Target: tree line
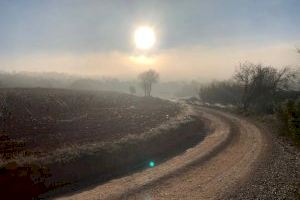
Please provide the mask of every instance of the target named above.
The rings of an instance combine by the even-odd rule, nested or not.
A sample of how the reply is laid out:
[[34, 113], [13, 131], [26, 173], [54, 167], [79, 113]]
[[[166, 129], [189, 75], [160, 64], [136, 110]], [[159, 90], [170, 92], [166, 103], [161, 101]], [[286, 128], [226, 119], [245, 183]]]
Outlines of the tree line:
[[299, 86], [296, 86], [299, 75], [296, 71], [291, 68], [287, 67], [280, 69], [275, 68], [271, 66], [266, 66], [259, 64], [255, 64], [248, 62], [240, 64], [230, 80], [226, 81], [215, 82], [210, 84], [201, 86], [199, 93], [200, 98], [205, 102], [212, 103], [231, 104], [236, 106], [246, 112], [252, 112], [273, 113], [277, 104], [288, 98], [295, 98], [299, 96]]
[[239, 110], [247, 114], [275, 114], [279, 120], [278, 122], [281, 124], [282, 132], [292, 137], [296, 143], [300, 144], [300, 74], [297, 70], [287, 67], [278, 69], [271, 66], [267, 66], [247, 62], [240, 65], [230, 80], [216, 82], [201, 86], [199, 92], [199, 96], [203, 102], [207, 102], [213, 104], [217, 103], [234, 106]]

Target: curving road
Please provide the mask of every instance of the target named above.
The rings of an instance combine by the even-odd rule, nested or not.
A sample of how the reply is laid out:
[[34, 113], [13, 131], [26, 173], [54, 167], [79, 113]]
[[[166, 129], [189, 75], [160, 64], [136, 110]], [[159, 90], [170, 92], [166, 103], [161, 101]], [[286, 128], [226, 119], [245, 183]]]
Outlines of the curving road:
[[106, 199], [139, 199], [144, 200], [169, 199], [194, 199], [198, 200], [205, 199], [219, 199], [224, 194], [236, 187], [247, 179], [256, 162], [266, 149], [268, 145], [266, 138], [261, 133], [260, 129], [250, 122], [230, 114], [212, 109], [194, 106], [194, 110], [209, 123], [213, 131], [199, 144], [189, 149], [184, 153], [165, 162], [154, 168], [148, 169], [123, 178], [115, 179], [104, 184], [60, 198], [58, 199], [87, 199], [91, 200]]

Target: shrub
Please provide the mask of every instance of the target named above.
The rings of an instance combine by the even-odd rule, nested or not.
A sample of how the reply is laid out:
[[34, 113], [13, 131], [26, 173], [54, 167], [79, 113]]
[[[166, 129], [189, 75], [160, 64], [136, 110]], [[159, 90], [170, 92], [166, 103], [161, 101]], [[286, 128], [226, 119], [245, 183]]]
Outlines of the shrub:
[[293, 140], [298, 144], [300, 144], [300, 99], [296, 100], [288, 100], [281, 104], [278, 109], [277, 111], [277, 115], [280, 120], [281, 120], [283, 127], [284, 133], [292, 137]]

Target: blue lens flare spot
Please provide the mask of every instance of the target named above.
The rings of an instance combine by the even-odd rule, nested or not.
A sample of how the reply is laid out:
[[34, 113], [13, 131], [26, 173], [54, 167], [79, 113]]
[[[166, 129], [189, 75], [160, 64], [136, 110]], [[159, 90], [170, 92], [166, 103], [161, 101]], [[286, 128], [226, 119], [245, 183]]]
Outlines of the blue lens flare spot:
[[155, 167], [155, 162], [154, 161], [150, 161], [149, 164], [150, 169], [151, 168]]

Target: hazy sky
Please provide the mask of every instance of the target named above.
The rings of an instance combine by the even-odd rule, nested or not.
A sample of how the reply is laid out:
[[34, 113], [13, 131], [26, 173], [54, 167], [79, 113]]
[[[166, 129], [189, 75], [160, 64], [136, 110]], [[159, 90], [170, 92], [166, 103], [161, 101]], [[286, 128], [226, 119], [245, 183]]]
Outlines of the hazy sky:
[[[69, 0], [0, 0], [0, 70], [11, 71], [53, 71], [86, 75], [86, 74], [124, 78], [136, 77], [138, 73], [149, 68], [153, 68], [160, 72], [162, 79], [167, 80], [183, 79], [212, 78], [218, 79], [229, 77], [239, 62], [249, 61], [278, 66], [300, 64], [300, 57], [295, 50], [295, 46], [300, 45], [300, 0], [294, 0], [163, 0]], [[157, 35], [157, 43], [151, 51], [142, 56], [140, 52], [136, 50], [132, 40], [134, 29], [141, 25], [149, 25], [154, 27]]]

